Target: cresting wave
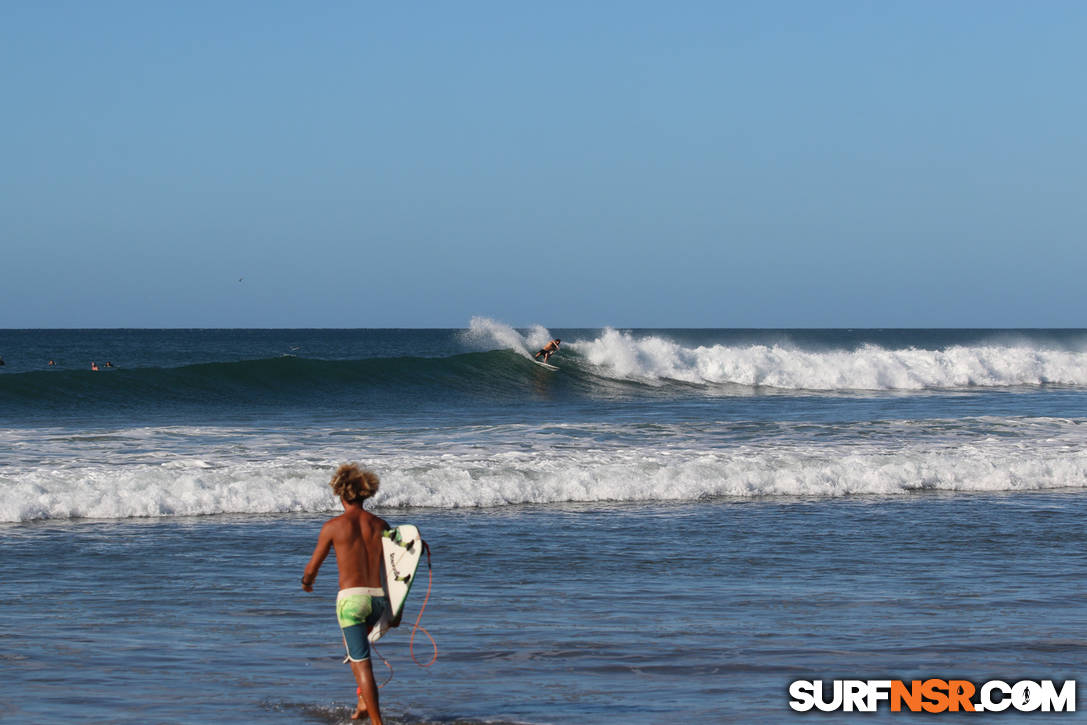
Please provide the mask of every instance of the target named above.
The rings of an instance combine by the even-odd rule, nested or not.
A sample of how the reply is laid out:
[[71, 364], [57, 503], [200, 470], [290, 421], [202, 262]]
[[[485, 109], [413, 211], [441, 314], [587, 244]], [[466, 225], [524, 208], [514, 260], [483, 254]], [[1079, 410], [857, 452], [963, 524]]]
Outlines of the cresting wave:
[[468, 353], [441, 359], [413, 357], [379, 358], [356, 360], [318, 360], [290, 357], [188, 365], [183, 367], [122, 369], [104, 372], [78, 371], [34, 371], [0, 376], [0, 403], [29, 404], [52, 402], [72, 406], [105, 404], [138, 405], [186, 402], [206, 403], [243, 401], [266, 405], [289, 400], [304, 400], [325, 395], [362, 394], [415, 387], [449, 391], [475, 392], [481, 389], [523, 384], [524, 370], [532, 366], [513, 353], [500, 351]]
[[660, 337], [640, 337], [610, 329], [594, 340], [573, 342], [570, 346], [602, 375], [627, 380], [674, 381], [804, 390], [911, 390], [977, 387], [1002, 387], [1054, 384], [1087, 387], [1087, 353], [1020, 346], [953, 346], [943, 350], [905, 349], [891, 350], [867, 344], [856, 350], [813, 351], [774, 345], [684, 347]]
[[[851, 350], [805, 349], [784, 344], [685, 346], [661, 336], [605, 329], [593, 338], [566, 340], [556, 360], [562, 372], [549, 379], [554, 388], [568, 395], [593, 395], [596, 389], [648, 386], [667, 391], [669, 385], [681, 384], [685, 395], [702, 386], [717, 394], [730, 388], [812, 391], [903, 391], [1055, 385], [1087, 388], [1087, 352], [1024, 344], [957, 345], [941, 349], [891, 349], [867, 344]], [[0, 404], [15, 409], [49, 403], [56, 409], [101, 406], [153, 406], [163, 403], [195, 403], [201, 405], [243, 402], [264, 406], [286, 402], [318, 401], [328, 396], [369, 397], [413, 388], [439, 395], [532, 395], [539, 370], [530, 364], [531, 354], [553, 336], [542, 326], [523, 332], [491, 320], [476, 317], [459, 337], [465, 352], [441, 358], [407, 357], [330, 360], [289, 357], [104, 371], [64, 370], [0, 374]]]
[[[1087, 488], [1087, 448], [1068, 439], [1047, 446], [990, 440], [952, 446], [914, 443], [896, 447], [884, 446], [795, 444], [770, 446], [748, 445], [717, 451], [628, 447], [575, 450], [387, 454], [380, 457], [381, 489], [373, 504], [380, 508], [414, 507], [463, 508], [578, 502], [692, 501], [721, 497], [901, 495], [925, 491], [1024, 491], [1060, 488]], [[327, 484], [337, 459], [314, 463], [295, 454], [290, 463], [276, 457], [263, 462], [185, 458], [154, 464], [79, 464], [9, 469], [0, 476], [0, 522], [22, 522], [42, 519], [155, 517], [242, 513], [325, 512], [337, 509]]]
[[[869, 344], [853, 350], [810, 350], [784, 344], [718, 345], [686, 347], [661, 336], [636, 334], [605, 328], [597, 338], [566, 341], [565, 350], [574, 352], [580, 371], [615, 380], [656, 384], [675, 382], [698, 385], [729, 385], [815, 391], [956, 389], [975, 387], [1006, 387], [1050, 385], [1087, 386], [1087, 351], [1049, 348], [1028, 344], [953, 345], [942, 349], [891, 349]], [[540, 326], [523, 335], [507, 325], [482, 318], [473, 318], [470, 333], [473, 339], [524, 354], [537, 348], [552, 336]], [[569, 354], [560, 356], [568, 366]]]

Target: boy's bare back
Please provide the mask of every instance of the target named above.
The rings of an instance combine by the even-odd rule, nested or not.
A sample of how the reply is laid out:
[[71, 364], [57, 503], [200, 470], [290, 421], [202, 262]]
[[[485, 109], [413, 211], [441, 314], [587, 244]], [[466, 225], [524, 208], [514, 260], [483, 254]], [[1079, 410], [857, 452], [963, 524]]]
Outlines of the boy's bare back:
[[345, 503], [345, 512], [329, 520], [323, 525], [314, 554], [305, 572], [304, 581], [312, 581], [316, 576], [318, 568], [331, 549], [335, 550], [336, 560], [339, 572], [339, 589], [358, 587], [381, 588], [382, 554], [381, 534], [389, 527], [387, 522], [365, 510], [359, 505]]

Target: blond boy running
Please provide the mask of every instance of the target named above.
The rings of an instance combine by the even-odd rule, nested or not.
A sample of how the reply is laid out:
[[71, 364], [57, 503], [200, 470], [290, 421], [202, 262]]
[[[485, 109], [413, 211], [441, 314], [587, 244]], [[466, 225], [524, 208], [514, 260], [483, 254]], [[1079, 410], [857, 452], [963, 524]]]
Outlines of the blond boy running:
[[382, 560], [382, 532], [390, 528], [384, 520], [364, 510], [363, 502], [378, 492], [379, 478], [370, 471], [361, 469], [355, 464], [340, 465], [329, 484], [344, 506], [344, 513], [329, 520], [322, 527], [316, 547], [302, 577], [303, 590], [311, 592], [319, 569], [331, 549], [335, 549], [340, 578], [336, 609], [347, 653], [357, 684], [357, 707], [350, 717], [357, 720], [369, 716], [374, 725], [382, 725], [376, 684], [370, 660], [370, 646], [367, 636], [371, 628], [389, 607], [381, 582]]

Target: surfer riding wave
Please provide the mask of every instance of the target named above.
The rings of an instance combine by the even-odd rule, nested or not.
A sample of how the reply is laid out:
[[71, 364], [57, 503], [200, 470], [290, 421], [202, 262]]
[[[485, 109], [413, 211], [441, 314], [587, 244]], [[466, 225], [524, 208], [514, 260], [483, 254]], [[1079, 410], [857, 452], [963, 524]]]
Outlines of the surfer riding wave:
[[558, 351], [561, 341], [562, 340], [557, 338], [552, 340], [546, 345], [534, 354], [534, 359], [539, 361], [543, 355], [542, 362], [548, 362], [552, 354]]

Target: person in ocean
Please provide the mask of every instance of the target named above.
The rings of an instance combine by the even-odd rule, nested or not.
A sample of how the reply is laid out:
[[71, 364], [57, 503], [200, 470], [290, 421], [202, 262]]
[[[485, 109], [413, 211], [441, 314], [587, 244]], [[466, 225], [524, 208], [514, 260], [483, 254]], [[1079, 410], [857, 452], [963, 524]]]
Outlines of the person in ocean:
[[[321, 529], [316, 547], [302, 577], [303, 591], [311, 592], [319, 569], [331, 549], [335, 548], [339, 577], [339, 590], [336, 602], [336, 611], [347, 653], [357, 685], [357, 706], [350, 718], [357, 720], [368, 716], [375, 725], [382, 725], [376, 684], [370, 660], [369, 631], [389, 607], [381, 582], [382, 558], [382, 533], [390, 527], [384, 520], [363, 509], [363, 502], [377, 492], [380, 483], [377, 475], [354, 464], [342, 464], [329, 482], [344, 508], [344, 513], [327, 521]], [[398, 626], [400, 622], [394, 620], [391, 626]]]
[[535, 353], [534, 357], [537, 361], [543, 355], [543, 362], [547, 363], [554, 352], [558, 351], [561, 339], [555, 338], [537, 352]]
[[94, 371], [99, 371], [99, 367], [95, 361], [91, 361], [91, 370]]

